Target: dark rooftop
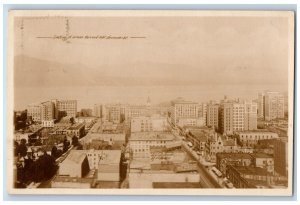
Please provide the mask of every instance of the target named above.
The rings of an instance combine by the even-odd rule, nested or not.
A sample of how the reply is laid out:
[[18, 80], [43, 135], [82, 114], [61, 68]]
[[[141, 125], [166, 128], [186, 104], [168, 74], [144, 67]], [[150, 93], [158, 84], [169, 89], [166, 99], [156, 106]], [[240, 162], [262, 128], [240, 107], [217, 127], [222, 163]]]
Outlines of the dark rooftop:
[[217, 153], [217, 157], [224, 158], [239, 159], [243, 158], [244, 159], [252, 159], [252, 158], [251, 154], [247, 153]]
[[152, 184], [154, 189], [155, 188], [202, 188], [200, 184], [201, 183], [193, 182], [154, 182]]

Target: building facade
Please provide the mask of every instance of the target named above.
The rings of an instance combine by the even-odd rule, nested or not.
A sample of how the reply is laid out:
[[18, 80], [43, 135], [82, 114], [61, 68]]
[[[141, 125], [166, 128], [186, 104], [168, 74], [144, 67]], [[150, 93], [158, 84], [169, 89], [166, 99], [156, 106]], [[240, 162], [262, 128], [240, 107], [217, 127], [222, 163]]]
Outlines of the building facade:
[[169, 125], [166, 117], [157, 116], [153, 116], [149, 117], [143, 116], [145, 117], [136, 117], [131, 119], [131, 132], [143, 132], [162, 131], [166, 131], [170, 130], [169, 127]]
[[279, 134], [271, 132], [264, 130], [257, 131], [259, 130], [256, 131], [246, 131], [238, 132], [237, 135], [240, 145], [244, 147], [254, 147], [258, 142], [260, 140], [277, 139]]
[[251, 102], [245, 102], [245, 117], [244, 126], [244, 130], [256, 130], [257, 128], [257, 103]]
[[174, 136], [171, 133], [167, 132], [141, 132], [139, 133], [132, 133], [130, 138], [129, 139], [129, 146], [132, 154], [134, 158], [149, 158], [151, 155], [150, 151], [150, 147], [165, 147], [166, 145], [174, 140]]
[[102, 118], [102, 111], [103, 107], [102, 104], [95, 104], [94, 107], [93, 113], [94, 117], [101, 118]]
[[265, 93], [264, 102], [264, 113], [265, 119], [266, 121], [270, 121], [274, 119], [280, 118], [284, 118], [284, 95], [278, 92], [267, 92]]
[[57, 109], [59, 113], [63, 113], [63, 115], [71, 117], [74, 117], [75, 118], [77, 114], [77, 101], [75, 100], [58, 100], [57, 103]]
[[192, 125], [197, 125], [198, 111], [198, 103], [193, 102], [189, 101], [185, 101], [184, 99], [180, 98], [177, 99], [171, 102], [170, 115], [171, 113], [171, 123], [176, 126], [181, 126], [189, 125], [194, 126]]
[[218, 120], [219, 112], [218, 114], [219, 109], [219, 105], [217, 104], [212, 104], [212, 103], [207, 105], [207, 118], [206, 122], [207, 126], [209, 126], [215, 129], [216, 130], [220, 129], [219, 128], [219, 118]]

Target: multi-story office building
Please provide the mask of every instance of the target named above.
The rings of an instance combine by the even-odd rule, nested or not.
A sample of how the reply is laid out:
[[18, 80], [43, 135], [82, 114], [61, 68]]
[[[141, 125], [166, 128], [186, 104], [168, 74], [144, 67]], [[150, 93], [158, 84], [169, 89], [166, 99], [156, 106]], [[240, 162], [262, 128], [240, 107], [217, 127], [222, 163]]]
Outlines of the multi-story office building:
[[265, 93], [261, 92], [258, 94], [258, 98], [257, 113], [257, 117], [260, 118], [264, 118], [264, 94]]
[[220, 105], [216, 104], [211, 103], [207, 105], [207, 118], [206, 122], [207, 126], [209, 126], [215, 129], [216, 130], [220, 127], [218, 126], [219, 122], [218, 115], [219, 106]]
[[39, 104], [30, 104], [29, 106], [28, 104], [28, 108], [27, 115], [29, 119], [30, 117], [33, 121], [37, 121], [37, 122], [41, 121], [41, 105]]
[[74, 117], [75, 119], [77, 112], [77, 101], [75, 100], [58, 100], [57, 103], [57, 109], [59, 113], [65, 113], [63, 114], [70, 117]]
[[244, 130], [256, 130], [257, 128], [257, 103], [251, 102], [245, 102], [245, 117], [244, 126]]
[[33, 121], [41, 122], [42, 121], [50, 121], [55, 119], [59, 119], [60, 117], [67, 116], [72, 117], [76, 117], [77, 109], [77, 101], [75, 100], [50, 100], [52, 101], [47, 101], [45, 102], [32, 104], [28, 105], [28, 117], [31, 117]]
[[93, 113], [95, 117], [102, 118], [102, 109], [103, 109], [101, 104], [95, 104], [94, 107], [94, 111], [93, 112], [95, 113]]
[[104, 113], [104, 117], [107, 121], [112, 122], [119, 123], [121, 118], [121, 105], [119, 104], [109, 104], [105, 105]]
[[131, 132], [142, 132], [161, 131], [168, 131], [169, 129], [169, 125], [166, 117], [157, 116], [153, 116], [149, 117], [145, 116], [143, 117], [136, 117], [131, 119]]
[[129, 139], [129, 146], [131, 151], [133, 155], [133, 157], [140, 158], [148, 158], [151, 156], [150, 152], [150, 148], [153, 147], [165, 147], [166, 145], [174, 140], [174, 136], [171, 133], [167, 132], [141, 132], [137, 133], [132, 133], [130, 138]]
[[[206, 126], [207, 124], [207, 105], [206, 103], [202, 103], [200, 104], [199, 104], [197, 108], [198, 110], [198, 118], [200, 122], [200, 126]], [[202, 120], [202, 124], [201, 122]]]
[[47, 102], [32, 104], [28, 105], [28, 117], [31, 117], [32, 120], [38, 122], [51, 120], [55, 119], [55, 109], [54, 105], [51, 101], [47, 101]]
[[46, 121], [55, 119], [55, 107], [53, 102], [49, 101], [41, 103], [41, 119], [42, 121]]
[[171, 116], [171, 123], [176, 126], [178, 126], [177, 125], [182, 127], [186, 125], [195, 125], [197, 124], [198, 114], [198, 103], [193, 102], [189, 101], [185, 101], [184, 99], [180, 98], [177, 99], [171, 102], [170, 112]]
[[220, 132], [224, 134], [228, 133], [232, 133], [233, 132], [233, 128], [232, 124], [233, 113], [232, 104], [230, 103], [221, 103], [220, 107], [219, 108], [219, 128]]
[[219, 108], [219, 129], [221, 133], [226, 134], [233, 134], [233, 133], [245, 130], [256, 130], [257, 128], [257, 104], [253, 102], [240, 102], [239, 100], [231, 101], [227, 101], [227, 100], [222, 102]]
[[237, 102], [233, 104], [233, 131], [239, 131], [244, 130], [245, 124], [245, 105], [246, 104]]
[[267, 92], [265, 93], [264, 102], [264, 116], [265, 120], [269, 121], [275, 119], [280, 118], [284, 118], [284, 95], [278, 92]]

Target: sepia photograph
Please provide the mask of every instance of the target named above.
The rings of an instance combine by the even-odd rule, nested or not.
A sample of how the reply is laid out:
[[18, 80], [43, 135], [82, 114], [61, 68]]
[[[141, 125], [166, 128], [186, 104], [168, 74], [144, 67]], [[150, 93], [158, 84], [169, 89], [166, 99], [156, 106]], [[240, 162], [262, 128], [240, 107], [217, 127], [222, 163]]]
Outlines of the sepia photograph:
[[8, 78], [7, 167], [8, 193], [19, 194], [156, 195], [212, 195], [291, 196], [293, 191], [294, 75], [294, 13], [290, 11], [188, 11], [162, 10], [158, 11], [128, 10], [83, 10], [79, 11], [47, 10], [10, 10], [9, 14], [8, 45]]

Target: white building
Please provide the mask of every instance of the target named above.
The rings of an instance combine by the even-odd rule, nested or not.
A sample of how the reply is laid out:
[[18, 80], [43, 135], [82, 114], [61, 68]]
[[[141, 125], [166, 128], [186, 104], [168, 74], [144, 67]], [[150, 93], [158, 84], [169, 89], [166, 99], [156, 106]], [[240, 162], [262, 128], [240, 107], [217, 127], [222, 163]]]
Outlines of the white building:
[[54, 127], [54, 120], [43, 120], [42, 123], [42, 127]]
[[277, 139], [279, 134], [263, 130], [258, 130], [256, 131], [248, 131], [238, 132], [238, 138], [240, 142], [243, 146], [250, 147], [251, 147], [257, 144], [259, 140], [273, 139]]
[[131, 132], [143, 132], [162, 131], [166, 131], [170, 130], [168, 122], [166, 117], [156, 116], [150, 116], [148, 117], [144, 116], [142, 117], [135, 117], [131, 119]]
[[284, 95], [278, 92], [267, 92], [265, 93], [264, 102], [264, 108], [265, 120], [269, 121], [275, 119], [280, 118], [284, 118]]
[[171, 106], [170, 110], [171, 116], [171, 123], [182, 127], [186, 125], [195, 126], [197, 125], [198, 113], [199, 104], [194, 102], [188, 101], [185, 100], [181, 98], [177, 98], [177, 99], [171, 102]]
[[157, 147], [161, 147], [166, 146], [166, 145], [174, 140], [174, 136], [171, 133], [167, 132], [141, 132], [137, 133], [132, 133], [130, 138], [129, 139], [129, 146], [134, 158], [145, 158], [150, 157], [150, 147], [156, 146]]

